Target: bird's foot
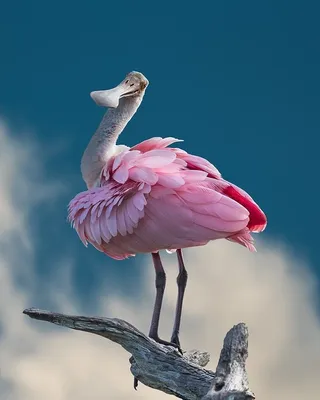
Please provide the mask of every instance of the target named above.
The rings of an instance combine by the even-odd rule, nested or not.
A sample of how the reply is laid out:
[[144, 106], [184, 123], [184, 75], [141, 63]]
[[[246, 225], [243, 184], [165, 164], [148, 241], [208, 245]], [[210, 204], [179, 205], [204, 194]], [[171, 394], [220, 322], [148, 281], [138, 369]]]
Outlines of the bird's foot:
[[180, 341], [178, 332], [173, 332], [173, 334], [172, 334], [170, 342], [174, 344], [180, 349]]
[[183, 354], [178, 337], [176, 341], [166, 341], [161, 339], [157, 336], [150, 336], [151, 338], [157, 342], [157, 343], [162, 344], [166, 346], [171, 346], [177, 349], [181, 355]]

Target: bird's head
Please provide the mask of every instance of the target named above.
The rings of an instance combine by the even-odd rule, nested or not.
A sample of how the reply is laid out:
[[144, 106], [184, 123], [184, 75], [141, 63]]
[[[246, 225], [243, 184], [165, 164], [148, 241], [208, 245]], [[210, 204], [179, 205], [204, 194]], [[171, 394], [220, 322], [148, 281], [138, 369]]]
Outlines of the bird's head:
[[106, 90], [94, 91], [90, 93], [91, 98], [94, 100], [97, 105], [105, 107], [113, 108], [117, 108], [121, 99], [126, 98], [133, 98], [142, 97], [149, 83], [146, 77], [140, 72], [132, 71], [125, 78], [119, 85], [112, 89]]

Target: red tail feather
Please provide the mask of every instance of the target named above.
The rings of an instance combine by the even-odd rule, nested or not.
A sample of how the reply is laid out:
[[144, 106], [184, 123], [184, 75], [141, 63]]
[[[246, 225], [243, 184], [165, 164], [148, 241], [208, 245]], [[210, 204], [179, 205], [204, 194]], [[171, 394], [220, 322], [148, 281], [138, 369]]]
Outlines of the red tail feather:
[[231, 198], [236, 201], [243, 206], [248, 210], [250, 214], [249, 218], [248, 229], [252, 232], [260, 232], [264, 230], [266, 226], [267, 220], [265, 215], [262, 210], [258, 206], [258, 205], [251, 200], [240, 193], [232, 186], [229, 186], [223, 190], [223, 194]]

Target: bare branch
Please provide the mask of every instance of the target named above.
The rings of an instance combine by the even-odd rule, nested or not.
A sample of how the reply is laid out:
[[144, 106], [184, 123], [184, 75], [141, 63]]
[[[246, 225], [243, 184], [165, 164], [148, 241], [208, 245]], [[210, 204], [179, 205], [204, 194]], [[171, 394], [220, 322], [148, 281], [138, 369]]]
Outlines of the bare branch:
[[185, 400], [242, 400], [255, 398], [248, 388], [248, 382], [245, 367], [245, 363], [248, 353], [248, 332], [245, 324], [238, 324], [231, 329], [226, 336], [218, 365], [216, 374], [203, 368], [209, 361], [210, 357], [208, 353], [195, 350], [181, 354], [174, 348], [170, 346], [164, 346], [147, 337], [133, 326], [124, 320], [113, 318], [105, 318], [78, 316], [72, 316], [35, 309], [28, 309], [23, 312], [31, 318], [49, 322], [66, 327], [99, 335], [119, 344], [133, 356], [130, 358], [132, 374], [141, 382], [150, 387], [178, 397]]

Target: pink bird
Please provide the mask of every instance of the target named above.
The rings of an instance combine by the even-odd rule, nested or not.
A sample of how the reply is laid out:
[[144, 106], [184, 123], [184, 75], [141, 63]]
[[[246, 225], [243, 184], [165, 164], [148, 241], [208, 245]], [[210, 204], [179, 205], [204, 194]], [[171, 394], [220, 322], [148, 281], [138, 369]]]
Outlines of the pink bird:
[[[187, 272], [185, 268], [181, 249], [205, 245], [210, 241], [224, 238], [242, 245], [255, 252], [251, 232], [262, 232], [267, 222], [265, 214], [247, 193], [233, 184], [223, 179], [219, 171], [208, 161], [178, 148], [168, 147], [172, 144], [181, 141], [172, 137], [163, 138], [155, 137], [142, 142], [131, 148], [116, 144], [119, 136], [140, 105], [149, 82], [140, 72], [132, 72], [114, 89], [91, 92], [91, 98], [100, 106], [109, 108], [84, 153], [81, 163], [82, 176], [87, 185], [88, 190], [78, 194], [69, 204], [69, 219], [85, 245], [91, 243], [96, 249], [117, 260], [121, 260], [139, 253], [151, 253], [156, 274], [156, 297], [149, 336], [160, 343], [173, 345], [180, 348], [179, 333], [183, 299], [187, 281]], [[158, 328], [166, 277], [160, 258], [159, 251], [164, 249], [177, 253], [179, 272], [177, 280], [178, 295], [174, 325], [170, 342], [159, 339]]]

